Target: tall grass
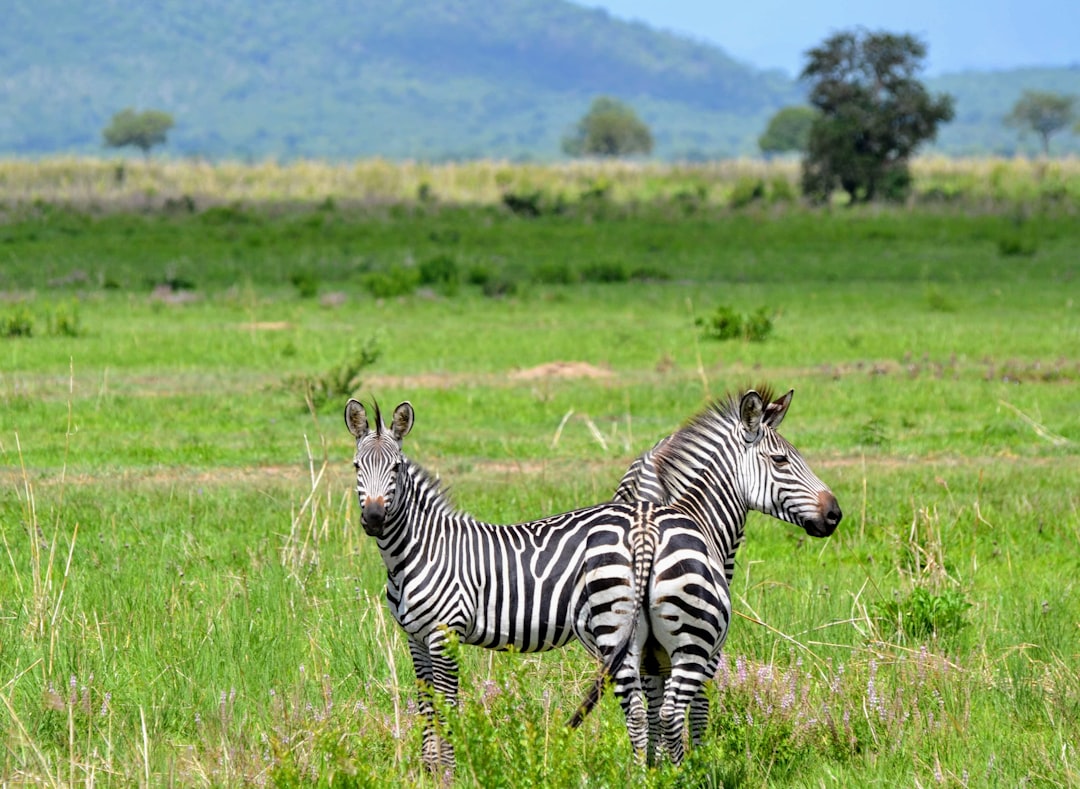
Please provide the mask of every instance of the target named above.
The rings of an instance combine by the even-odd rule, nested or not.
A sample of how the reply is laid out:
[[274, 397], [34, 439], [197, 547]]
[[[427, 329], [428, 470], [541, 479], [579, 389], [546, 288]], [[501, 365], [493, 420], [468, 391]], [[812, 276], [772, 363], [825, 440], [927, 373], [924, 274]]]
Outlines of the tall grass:
[[[785, 202], [797, 195], [798, 163], [789, 159], [769, 160], [741, 159], [695, 164], [587, 161], [539, 165], [489, 161], [435, 164], [374, 159], [342, 164], [305, 160], [283, 163], [270, 160], [256, 163], [58, 157], [40, 160], [0, 160], [0, 203], [11, 205], [36, 201], [124, 209], [168, 208], [178, 211], [211, 205], [266, 202], [283, 203], [395, 204], [432, 201], [465, 205], [496, 205], [507, 195], [543, 194], [552, 200], [578, 200], [582, 195], [599, 194], [617, 203], [678, 199], [714, 205], [744, 205], [759, 197]], [[1080, 163], [1074, 158], [1048, 160], [1015, 158], [955, 159], [923, 156], [912, 161], [915, 202], [1020, 202], [1033, 199], [1075, 203], [1080, 196]]]

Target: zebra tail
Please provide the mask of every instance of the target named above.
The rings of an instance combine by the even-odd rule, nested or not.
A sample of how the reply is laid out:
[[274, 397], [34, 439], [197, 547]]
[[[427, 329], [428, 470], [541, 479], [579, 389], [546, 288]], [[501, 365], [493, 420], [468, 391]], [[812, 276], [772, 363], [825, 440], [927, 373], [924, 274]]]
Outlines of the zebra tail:
[[582, 702], [567, 724], [571, 728], [578, 728], [585, 718], [600, 701], [607, 683], [614, 675], [618, 668], [625, 660], [634, 643], [639, 616], [644, 607], [646, 594], [658, 543], [658, 528], [650, 515], [644, 519], [643, 527], [633, 553], [633, 566], [635, 586], [635, 596], [634, 605], [630, 615], [631, 623], [626, 636], [599, 671]]

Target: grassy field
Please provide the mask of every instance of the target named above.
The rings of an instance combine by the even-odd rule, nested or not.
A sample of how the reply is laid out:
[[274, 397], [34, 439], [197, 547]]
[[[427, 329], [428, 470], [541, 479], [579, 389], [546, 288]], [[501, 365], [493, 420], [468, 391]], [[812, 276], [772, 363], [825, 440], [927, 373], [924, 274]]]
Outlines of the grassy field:
[[[418, 420], [405, 451], [447, 481], [459, 506], [489, 520], [511, 522], [608, 498], [630, 459], [718, 395], [761, 380], [797, 393], [783, 430], [837, 494], [846, 516], [833, 538], [813, 542], [791, 527], [753, 515], [733, 583], [736, 617], [714, 694], [709, 740], [680, 770], [634, 765], [617, 704], [609, 696], [578, 732], [563, 727], [596, 667], [578, 646], [536, 657], [463, 649], [462, 707], [453, 720], [461, 786], [1071, 786], [1080, 785], [1080, 402], [1079, 223], [1069, 200], [810, 211], [764, 200], [738, 210], [707, 198], [620, 199], [593, 194], [559, 207], [546, 191], [534, 216], [490, 198], [470, 206], [414, 200], [359, 206], [315, 190], [308, 202], [218, 201], [127, 210], [11, 197], [10, 188], [0, 232], [0, 697], [5, 722], [0, 785], [425, 785], [408, 652], [382, 598], [385, 570], [360, 528], [350, 481], [352, 441], [340, 418], [348, 394], [414, 403]], [[754, 315], [763, 307], [771, 326], [762, 342], [706, 337], [716, 315]]]

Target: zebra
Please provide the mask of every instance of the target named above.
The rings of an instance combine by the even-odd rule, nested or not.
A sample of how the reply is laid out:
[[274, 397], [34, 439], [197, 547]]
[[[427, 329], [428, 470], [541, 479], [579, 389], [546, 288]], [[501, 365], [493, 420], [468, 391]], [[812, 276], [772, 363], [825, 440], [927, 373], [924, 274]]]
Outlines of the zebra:
[[507, 527], [485, 523], [452, 507], [438, 480], [402, 453], [402, 441], [414, 426], [415, 411], [407, 401], [397, 406], [387, 427], [376, 402], [373, 427], [369, 427], [366, 408], [351, 398], [345, 408], [345, 423], [356, 441], [354, 463], [363, 530], [375, 539], [387, 570], [386, 598], [392, 615], [405, 632], [420, 692], [419, 709], [423, 719], [422, 760], [429, 769], [454, 768], [453, 745], [438, 733], [445, 723], [434, 714], [436, 693], [451, 707], [457, 705], [458, 669], [451, 643], [530, 652], [560, 647], [576, 636], [604, 666], [569, 725], [577, 726], [599, 699], [609, 675], [623, 711], [635, 758], [642, 760], [650, 737], [639, 668], [643, 663], [670, 666], [671, 704], [665, 698], [664, 737], [680, 760], [685, 714], [684, 702], [698, 692], [706, 664], [714, 660], [725, 640], [730, 617], [730, 601], [720, 549], [711, 535], [678, 510], [648, 501], [602, 504]]
[[[677, 432], [661, 439], [651, 448], [635, 459], [620, 481], [612, 500], [627, 502], [642, 500], [668, 505], [686, 513], [709, 530], [721, 548], [726, 582], [732, 584], [736, 552], [743, 540], [745, 523], [750, 508], [800, 526], [812, 537], [831, 536], [843, 516], [835, 495], [810, 469], [798, 451], [777, 432], [793, 398], [793, 389], [776, 400], [770, 387], [761, 386], [761, 393], [750, 388], [737, 399], [730, 394], [712, 402]], [[648, 699], [650, 754], [656, 745], [652, 736], [664, 687], [663, 676], [646, 673], [643, 683]], [[699, 745], [706, 729], [709, 707], [708, 698], [702, 690], [690, 703], [690, 743]], [[716, 674], [719, 654], [707, 669], [710, 678]]]

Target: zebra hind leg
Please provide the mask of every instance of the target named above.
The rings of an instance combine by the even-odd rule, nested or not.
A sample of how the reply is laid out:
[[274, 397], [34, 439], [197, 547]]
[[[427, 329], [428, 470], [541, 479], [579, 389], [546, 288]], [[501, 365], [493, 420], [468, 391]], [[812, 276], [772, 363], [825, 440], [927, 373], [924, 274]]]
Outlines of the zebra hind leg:
[[636, 761], [643, 763], [646, 758], [649, 734], [649, 726], [640, 676], [637, 667], [638, 660], [636, 655], [631, 655], [618, 669], [614, 678], [614, 692], [618, 698], [625, 717], [628, 735]]
[[660, 758], [660, 745], [659, 741], [661, 729], [660, 718], [660, 711], [663, 703], [665, 684], [664, 676], [657, 674], [646, 674], [642, 680], [645, 690], [647, 702], [648, 732], [647, 763], [651, 765], [657, 764]]
[[665, 748], [672, 762], [677, 765], [681, 763], [685, 754], [686, 713], [689, 706], [702, 689], [707, 677], [704, 672], [705, 667], [691, 664], [686, 666], [673, 666], [672, 675], [668, 680], [660, 713], [660, 724], [663, 732]]

